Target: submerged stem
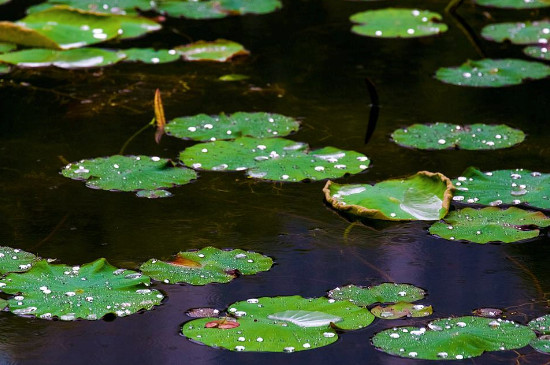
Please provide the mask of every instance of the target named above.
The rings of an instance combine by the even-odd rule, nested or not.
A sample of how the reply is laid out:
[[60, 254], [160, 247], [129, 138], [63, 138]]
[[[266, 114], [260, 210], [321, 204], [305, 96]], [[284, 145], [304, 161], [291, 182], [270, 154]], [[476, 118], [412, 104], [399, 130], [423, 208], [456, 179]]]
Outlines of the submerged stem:
[[128, 140], [124, 143], [119, 152], [120, 155], [124, 155], [123, 154], [126, 148], [133, 139], [143, 132], [148, 128], [155, 125], [155, 118], [153, 118], [151, 122], [150, 122], [132, 135]]
[[538, 279], [527, 267], [511, 256], [507, 255], [506, 254], [506, 258], [509, 260], [526, 274], [531, 278], [540, 298], [544, 299], [545, 298], [545, 294], [540, 283]]
[[486, 57], [480, 45], [480, 42], [475, 32], [474, 31], [463, 18], [458, 15], [456, 11], [457, 11], [458, 7], [462, 4], [464, 0], [451, 0], [445, 9], [445, 13], [447, 13], [453, 20], [457, 26], [464, 34], [478, 55], [482, 58], [486, 58]]
[[365, 82], [369, 95], [371, 103], [370, 108], [369, 118], [365, 138], [365, 144], [367, 144], [374, 133], [378, 119], [379, 113], [379, 98], [374, 84], [369, 78], [365, 78]]

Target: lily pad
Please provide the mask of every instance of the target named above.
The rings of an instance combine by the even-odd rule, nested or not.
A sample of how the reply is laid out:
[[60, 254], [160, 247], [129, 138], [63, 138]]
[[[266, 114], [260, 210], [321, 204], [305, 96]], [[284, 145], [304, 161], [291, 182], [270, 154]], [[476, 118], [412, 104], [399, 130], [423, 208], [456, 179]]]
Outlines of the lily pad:
[[0, 275], [12, 272], [23, 272], [27, 271], [31, 268], [33, 264], [40, 259], [33, 254], [19, 249], [15, 249], [10, 247], [2, 246], [0, 249]]
[[362, 287], [353, 285], [349, 285], [341, 288], [336, 288], [328, 292], [329, 297], [339, 301], [348, 301], [360, 306], [365, 307], [377, 303], [413, 302], [424, 298], [425, 294], [424, 290], [409, 284], [383, 283], [382, 284], [370, 287]]
[[220, 114], [220, 115], [209, 116], [205, 114], [201, 114], [193, 116], [176, 118], [168, 122], [165, 128], [166, 133], [175, 137], [200, 141], [233, 139], [244, 136], [259, 138], [267, 138], [272, 137], [285, 136], [299, 129], [299, 122], [293, 118], [278, 114], [261, 112], [256, 113], [238, 112], [231, 115]]
[[152, 10], [152, 2], [149, 0], [118, 0], [114, 2], [111, 0], [48, 0], [47, 2], [33, 6], [27, 9], [27, 13], [31, 13], [44, 10], [57, 5], [64, 5], [69, 6], [72, 8], [94, 12], [110, 14], [116, 14], [120, 15], [135, 14], [137, 8], [145, 11]]
[[181, 55], [175, 50], [157, 50], [150, 48], [131, 48], [118, 51], [126, 55], [125, 62], [141, 62], [149, 64], [159, 64], [173, 62], [181, 58]]
[[477, 243], [498, 242], [502, 242], [509, 243], [533, 238], [537, 237], [540, 233], [538, 229], [533, 229], [532, 226], [543, 227], [550, 226], [550, 219], [540, 212], [531, 212], [513, 207], [503, 210], [496, 207], [487, 207], [480, 209], [466, 208], [451, 212], [444, 218], [444, 222], [438, 222], [432, 225], [429, 230], [430, 233], [449, 240], [464, 240]]
[[126, 191], [153, 190], [186, 184], [196, 178], [196, 174], [193, 170], [181, 167], [177, 167], [174, 163], [167, 159], [162, 159], [158, 157], [140, 156], [125, 156], [115, 155], [110, 157], [87, 160], [68, 164], [62, 171], [63, 176], [73, 179], [86, 181], [86, 186], [93, 188], [114, 191]]
[[392, 319], [396, 319], [406, 317], [414, 317], [412, 318], [430, 316], [433, 312], [432, 306], [425, 306], [421, 304], [416, 304], [405, 302], [398, 302], [387, 306], [382, 306], [378, 305], [370, 309], [371, 313], [378, 318], [389, 320]]
[[533, 330], [541, 334], [546, 335], [550, 335], [550, 315], [545, 315], [532, 320], [527, 325]]
[[530, 342], [530, 346], [531, 346], [537, 350], [537, 351], [545, 353], [550, 353], [550, 335], [543, 335], [534, 339]]
[[163, 27], [156, 22], [150, 19], [143, 17], [139, 16], [119, 15], [112, 15], [111, 17], [119, 20], [120, 24], [120, 28], [118, 38], [121, 39], [130, 39], [139, 37], [145, 34], [159, 30]]
[[217, 318], [206, 318], [194, 320], [186, 323], [182, 326], [182, 333], [191, 340], [205, 344], [212, 347], [223, 348], [234, 351], [292, 352], [312, 349], [328, 345], [336, 341], [338, 336], [333, 326], [347, 330], [352, 330], [366, 327], [374, 320], [374, 316], [367, 310], [345, 302], [340, 302], [323, 298], [308, 299], [299, 296], [271, 297], [254, 298], [232, 304], [227, 311], [236, 316], [239, 326], [227, 329], [213, 328], [205, 328], [206, 324]]
[[550, 67], [541, 63], [527, 61], [516, 59], [483, 59], [475, 61], [470, 60], [458, 67], [445, 68], [441, 68], [437, 70], [435, 77], [443, 82], [460, 86], [483, 87], [500, 87], [520, 84], [527, 79], [542, 79], [550, 76]]
[[172, 195], [173, 194], [168, 191], [163, 189], [158, 189], [154, 190], [141, 190], [136, 192], [136, 196], [151, 199], [153, 199], [171, 197]]
[[140, 270], [154, 279], [168, 283], [187, 283], [193, 285], [203, 285], [214, 282], [223, 283], [231, 282], [238, 274], [247, 275], [255, 274], [261, 271], [266, 271], [270, 269], [273, 263], [271, 258], [257, 253], [244, 251], [239, 249], [228, 251], [219, 249], [212, 247], [206, 247], [199, 251], [187, 252], [179, 252], [174, 260], [170, 262], [165, 262], [154, 259], [152, 259], [141, 265]]
[[526, 346], [535, 336], [534, 332], [528, 328], [507, 320], [484, 318], [469, 316], [455, 318], [441, 319], [433, 321], [426, 327], [417, 328], [413, 327], [401, 327], [390, 329], [377, 333], [372, 340], [374, 346], [387, 353], [401, 357], [432, 360], [460, 360], [479, 356], [486, 351], [498, 351], [516, 349]]
[[482, 172], [473, 167], [469, 167], [462, 175], [453, 181], [458, 191], [453, 198], [454, 201], [474, 204], [478, 204], [496, 206], [503, 204], [525, 204], [534, 208], [545, 209], [550, 209], [550, 174], [545, 174], [538, 172], [523, 169], [505, 170], [499, 170], [487, 172]]
[[458, 148], [468, 150], [491, 150], [511, 147], [522, 142], [526, 135], [520, 130], [509, 127], [505, 125], [489, 125], [483, 124], [459, 125], [444, 123], [436, 123], [434, 124], [415, 124], [405, 128], [396, 130], [392, 134], [392, 139], [398, 144], [402, 146], [427, 150], [438, 150], [454, 148]]
[[282, 7], [280, 0], [256, 0], [252, 1], [246, 0], [221, 0], [189, 1], [165, 0], [157, 3], [157, 9], [166, 14], [173, 17], [184, 17], [194, 19], [207, 19], [222, 18], [231, 15], [260, 14], [264, 14], [272, 12]]
[[445, 176], [439, 173], [434, 173], [423, 171], [403, 179], [394, 179], [383, 181], [374, 185], [366, 184], [337, 184], [329, 180], [323, 189], [326, 199], [335, 209], [353, 214], [362, 217], [386, 220], [437, 220], [442, 218], [448, 213], [454, 189], [450, 180]]
[[227, 74], [219, 77], [218, 80], [228, 82], [241, 81], [249, 79], [250, 77], [246, 75], [240, 74]]
[[16, 49], [17, 47], [16, 45], [12, 43], [0, 42], [0, 54], [10, 52]]
[[17, 295], [9, 300], [9, 310], [13, 313], [19, 315], [30, 315], [45, 319], [57, 318], [68, 321], [79, 319], [97, 320], [110, 313], [120, 317], [126, 316], [143, 309], [150, 309], [155, 305], [159, 305], [164, 296], [159, 291], [147, 288], [150, 281], [149, 277], [133, 271], [116, 268], [107, 263], [105, 259], [100, 259], [91, 263], [80, 266], [53, 265], [41, 260], [34, 264], [30, 271], [22, 274], [10, 274], [2, 280], [1, 289], [5, 293]]
[[543, 60], [548, 61], [550, 60], [550, 53], [548, 52], [548, 48], [544, 46], [528, 46], [530, 47], [526, 47], [523, 51], [526, 55], [531, 57]]
[[425, 10], [393, 8], [384, 8], [386, 9], [370, 10], [354, 14], [350, 18], [351, 21], [360, 24], [352, 26], [352, 32], [365, 36], [387, 38], [411, 38], [429, 36], [444, 32], [448, 29], [446, 24], [441, 23], [442, 18], [440, 14]]
[[126, 55], [117, 52], [96, 48], [83, 48], [60, 51], [49, 49], [43, 49], [36, 48], [1, 54], [0, 55], [0, 62], [8, 63], [22, 67], [34, 68], [54, 66], [65, 69], [89, 68], [106, 66], [114, 64], [122, 60]]
[[225, 62], [236, 56], [247, 55], [250, 53], [241, 44], [231, 41], [223, 39], [219, 39], [211, 42], [200, 41], [182, 46], [176, 47], [176, 49], [186, 61], [208, 61]]
[[526, 45], [539, 43], [542, 44], [547, 44], [550, 37], [550, 22], [545, 20], [540, 21], [507, 23], [501, 23], [488, 25], [483, 28], [481, 34], [486, 39], [498, 42], [503, 42], [507, 40], [514, 44]]
[[501, 8], [518, 9], [530, 9], [546, 7], [550, 6], [550, 2], [546, 0], [474, 0], [479, 5], [491, 7]]

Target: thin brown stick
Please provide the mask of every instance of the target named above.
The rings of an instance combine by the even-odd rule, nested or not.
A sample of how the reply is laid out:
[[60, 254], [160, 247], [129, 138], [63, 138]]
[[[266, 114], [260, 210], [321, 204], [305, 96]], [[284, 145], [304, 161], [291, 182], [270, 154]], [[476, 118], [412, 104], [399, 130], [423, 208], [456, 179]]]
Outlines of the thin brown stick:
[[48, 236], [41, 240], [41, 241], [31, 248], [31, 250], [34, 250], [42, 245], [51, 239], [55, 234], [63, 225], [66, 221], [70, 215], [68, 212], [58, 223], [49, 234]]
[[507, 255], [506, 254], [506, 258], [509, 260], [531, 278], [540, 298], [544, 299], [545, 298], [545, 294], [540, 283], [538, 279], [527, 267], [511, 256]]

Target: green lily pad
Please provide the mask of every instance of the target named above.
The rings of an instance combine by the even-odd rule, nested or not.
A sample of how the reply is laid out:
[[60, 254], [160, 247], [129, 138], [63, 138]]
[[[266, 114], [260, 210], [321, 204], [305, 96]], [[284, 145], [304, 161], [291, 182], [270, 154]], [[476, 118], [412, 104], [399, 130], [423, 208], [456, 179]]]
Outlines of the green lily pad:
[[514, 44], [526, 45], [539, 43], [542, 44], [547, 44], [550, 37], [550, 22], [545, 20], [540, 21], [492, 24], [485, 26], [482, 30], [481, 35], [486, 39], [498, 42], [503, 42], [507, 40]]
[[535, 336], [534, 332], [528, 328], [507, 320], [484, 318], [469, 316], [455, 318], [441, 319], [433, 321], [426, 327], [417, 328], [413, 327], [401, 327], [390, 329], [377, 333], [372, 340], [375, 347], [387, 353], [401, 357], [432, 360], [458, 360], [476, 357], [487, 351], [498, 351], [516, 349], [526, 346]]
[[442, 18], [440, 14], [424, 10], [412, 9], [390, 8], [371, 10], [354, 14], [350, 18], [351, 21], [360, 24], [352, 26], [352, 32], [365, 36], [387, 38], [411, 38], [429, 36], [444, 32], [448, 29], [447, 25], [440, 22]]
[[521, 84], [524, 80], [531, 79], [542, 79], [550, 76], [550, 67], [541, 63], [527, 61], [516, 59], [484, 59], [476, 61], [470, 60], [458, 67], [446, 68], [441, 68], [437, 70], [435, 77], [443, 82], [460, 86], [485, 87], [500, 87]]
[[550, 53], [548, 52], [548, 48], [544, 46], [528, 46], [530, 47], [526, 47], [523, 51], [526, 55], [531, 57], [543, 60], [548, 61], [550, 60]]
[[10, 247], [2, 246], [0, 249], [0, 275], [12, 272], [23, 272], [27, 271], [31, 268], [33, 264], [40, 259], [33, 254], [19, 249], [15, 249]]
[[21, 67], [36, 68], [53, 66], [66, 69], [88, 68], [108, 66], [116, 63], [122, 60], [125, 56], [124, 54], [97, 48], [83, 48], [60, 51], [49, 49], [44, 49], [34, 48], [4, 54], [0, 54], [0, 62], [9, 63]]
[[392, 319], [396, 319], [406, 317], [413, 317], [413, 318], [429, 316], [434, 312], [431, 306], [425, 306], [421, 304], [416, 304], [405, 302], [398, 302], [387, 306], [382, 306], [378, 305], [370, 309], [371, 313], [378, 318], [389, 320]]
[[249, 76], [240, 74], [227, 74], [219, 77], [218, 80], [227, 82], [240, 81], [245, 80], [250, 78]]
[[94, 12], [110, 14], [117, 14], [119, 15], [136, 14], [136, 7], [144, 11], [152, 10], [152, 2], [149, 0], [118, 0], [114, 2], [110, 0], [49, 0], [47, 2], [33, 6], [27, 9], [27, 13], [33, 13], [47, 9], [57, 5], [64, 5], [69, 6], [72, 8]]
[[131, 48], [118, 51], [126, 55], [125, 62], [141, 62], [149, 64], [159, 64], [172, 62], [180, 59], [181, 55], [175, 50], [155, 50], [151, 48]]
[[479, 5], [491, 7], [503, 8], [518, 9], [529, 9], [540, 8], [550, 6], [550, 2], [546, 0], [474, 0]]
[[454, 148], [458, 148], [468, 150], [491, 150], [511, 147], [522, 142], [526, 135], [520, 130], [509, 127], [505, 125], [489, 125], [483, 124], [459, 125], [444, 123], [436, 123], [434, 124], [415, 124], [405, 128], [396, 130], [392, 134], [392, 139], [398, 144], [402, 146], [427, 150], [438, 150]]
[[425, 294], [424, 290], [409, 284], [383, 283], [382, 284], [370, 287], [362, 287], [353, 285], [349, 285], [341, 288], [336, 288], [328, 292], [329, 297], [339, 301], [348, 301], [360, 306], [365, 307], [377, 303], [413, 302], [424, 298]]
[[350, 303], [336, 301], [325, 298], [308, 299], [298, 296], [272, 297], [254, 298], [232, 304], [227, 311], [237, 317], [238, 327], [223, 329], [218, 327], [206, 328], [206, 324], [216, 320], [216, 318], [202, 318], [185, 323], [182, 327], [182, 333], [191, 340], [205, 344], [212, 347], [223, 348], [234, 351], [291, 352], [307, 350], [322, 347], [333, 343], [339, 338], [331, 323], [340, 329], [351, 330], [367, 327], [374, 320], [374, 316], [366, 309], [358, 307]]
[[531, 346], [537, 350], [537, 351], [545, 353], [550, 353], [550, 335], [543, 335], [534, 339], [530, 342], [530, 346]]
[[176, 47], [176, 49], [186, 61], [208, 61], [225, 62], [236, 56], [247, 55], [250, 53], [241, 44], [231, 41], [223, 39], [219, 39], [211, 42], [200, 41], [182, 46]]
[[449, 209], [454, 189], [450, 180], [445, 176], [439, 173], [434, 173], [422, 171], [403, 179], [393, 179], [380, 182], [374, 185], [366, 184], [337, 184], [329, 180], [323, 189], [326, 199], [335, 209], [353, 214], [362, 217], [386, 220], [438, 220], [445, 216]]
[[16, 49], [17, 47], [16, 45], [12, 43], [0, 42], [0, 54], [10, 52]]
[[153, 190], [186, 184], [196, 178], [196, 174], [193, 170], [176, 166], [170, 160], [157, 157], [141, 156], [125, 156], [115, 155], [110, 157], [87, 160], [82, 160], [78, 162], [68, 164], [62, 171], [63, 176], [73, 179], [86, 181], [86, 186], [98, 189], [114, 191], [126, 191]]
[[214, 282], [225, 283], [234, 279], [239, 273], [243, 275], [252, 275], [262, 271], [266, 271], [270, 269], [273, 263], [271, 258], [257, 253], [244, 251], [239, 249], [228, 251], [219, 249], [212, 247], [206, 247], [199, 251], [187, 252], [179, 252], [174, 260], [170, 262], [165, 262], [154, 259], [152, 259], [141, 265], [140, 270], [154, 279], [168, 283], [187, 283], [193, 285], [203, 285]]
[[432, 225], [429, 230], [430, 233], [449, 240], [464, 240], [477, 243], [498, 242], [502, 242], [509, 243], [533, 238], [539, 235], [539, 230], [531, 228], [532, 226], [543, 227], [550, 226], [550, 219], [540, 212], [531, 212], [513, 207], [503, 210], [496, 207], [488, 207], [480, 209], [466, 208], [451, 212], [444, 218], [444, 222], [438, 222]]
[[111, 17], [119, 20], [120, 24], [120, 28], [118, 38], [121, 39], [130, 39], [139, 37], [145, 34], [159, 30], [163, 27], [156, 22], [150, 19], [143, 17], [139, 16], [119, 15], [112, 15]]
[[133, 271], [116, 268], [107, 263], [105, 259], [99, 259], [91, 263], [80, 266], [53, 265], [41, 260], [34, 264], [30, 271], [22, 274], [10, 274], [2, 280], [1, 290], [7, 294], [18, 294], [9, 300], [9, 310], [13, 313], [19, 315], [30, 315], [45, 319], [56, 317], [62, 320], [72, 321], [80, 318], [91, 320], [99, 319], [105, 315], [111, 313], [119, 317], [126, 316], [143, 309], [150, 309], [155, 305], [159, 305], [164, 296], [159, 291], [147, 288], [150, 281], [149, 277]]
[[163, 189], [158, 189], [154, 190], [141, 190], [136, 192], [136, 196], [151, 199], [153, 199], [171, 197], [172, 195], [173, 194], [168, 191]]
[[532, 320], [527, 325], [533, 330], [541, 334], [546, 335], [550, 335], [550, 315], [545, 315]]
[[246, 0], [221, 0], [189, 1], [165, 0], [157, 3], [157, 9], [165, 14], [174, 17], [184, 17], [194, 19], [209, 19], [222, 18], [231, 15], [260, 14], [264, 14], [272, 12], [282, 7], [280, 0], [256, 0], [252, 1]]
[[503, 204], [525, 204], [535, 208], [546, 209], [550, 209], [550, 174], [544, 174], [523, 169], [505, 170], [499, 170], [487, 172], [482, 172], [473, 167], [469, 167], [462, 175], [453, 181], [458, 191], [453, 198], [454, 201], [486, 205], [497, 206]]
[[299, 129], [299, 122], [292, 118], [278, 114], [261, 112], [255, 113], [238, 112], [231, 115], [227, 115], [223, 114], [212, 116], [201, 114], [189, 117], [182, 117], [173, 119], [166, 124], [165, 129], [167, 134], [175, 137], [200, 141], [233, 139], [244, 136], [259, 138], [265, 138], [282, 136], [286, 136]]

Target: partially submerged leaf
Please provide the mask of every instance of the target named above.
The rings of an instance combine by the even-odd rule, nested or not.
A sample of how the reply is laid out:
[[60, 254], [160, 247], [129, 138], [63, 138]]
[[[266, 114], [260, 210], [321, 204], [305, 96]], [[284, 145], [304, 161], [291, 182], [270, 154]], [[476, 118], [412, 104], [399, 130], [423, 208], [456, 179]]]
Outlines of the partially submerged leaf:
[[125, 55], [117, 52], [96, 48], [83, 48], [60, 51], [49, 49], [45, 49], [33, 48], [4, 54], [0, 54], [0, 62], [8, 63], [22, 67], [35, 68], [53, 66], [65, 69], [72, 69], [101, 67], [115, 64], [123, 59]]
[[550, 315], [545, 315], [532, 320], [527, 325], [533, 330], [541, 334], [546, 335], [550, 335]]
[[32, 266], [35, 263], [40, 259], [33, 254], [20, 249], [16, 249], [6, 246], [2, 246], [0, 249], [0, 276], [12, 272], [24, 272], [29, 270]]
[[483, 6], [494, 7], [499, 8], [522, 9], [528, 9], [541, 8], [550, 6], [550, 2], [546, 0], [475, 0], [476, 3]]
[[480, 209], [466, 208], [451, 212], [444, 218], [444, 222], [438, 222], [432, 225], [429, 230], [430, 233], [449, 240], [464, 240], [477, 243], [498, 242], [503, 242], [507, 243], [519, 241], [537, 237], [540, 233], [538, 229], [533, 229], [532, 226], [541, 227], [546, 227], [550, 226], [550, 219], [541, 212], [531, 212], [513, 207], [503, 210], [496, 207], [489, 207]]
[[550, 61], [550, 53], [548, 52], [548, 48], [545, 46], [529, 46], [524, 49], [523, 52], [528, 56], [539, 59], [548, 61], [549, 59]]
[[414, 317], [412, 318], [430, 316], [433, 312], [432, 306], [425, 306], [421, 304], [416, 304], [404, 302], [397, 302], [397, 303], [385, 306], [378, 305], [370, 309], [372, 314], [379, 318], [388, 320], [392, 319], [396, 319], [406, 317]]
[[231, 41], [223, 39], [217, 39], [219, 40], [209, 42], [205, 41], [199, 41], [183, 46], [176, 47], [176, 49], [186, 61], [208, 61], [225, 62], [236, 56], [247, 55], [250, 53], [241, 44]]
[[10, 274], [0, 282], [1, 290], [7, 294], [18, 294], [9, 300], [9, 310], [13, 313], [19, 315], [30, 315], [45, 319], [57, 318], [68, 321], [79, 319], [97, 320], [109, 313], [121, 317], [129, 315], [143, 309], [150, 309], [154, 306], [160, 304], [164, 296], [158, 291], [147, 287], [150, 281], [149, 277], [133, 271], [116, 268], [107, 263], [105, 259], [100, 259], [91, 263], [80, 266], [53, 265], [41, 260], [34, 264], [30, 271], [20, 274]]
[[168, 50], [166, 49], [156, 50], [152, 48], [131, 48], [118, 51], [126, 56], [124, 60], [126, 62], [140, 62], [148, 64], [160, 64], [172, 62], [176, 61], [182, 57], [176, 50], [172, 49]]
[[436, 123], [434, 124], [415, 124], [405, 128], [396, 130], [392, 134], [392, 138], [397, 144], [407, 147], [429, 150], [439, 150], [453, 148], [458, 148], [468, 150], [491, 150], [511, 147], [522, 142], [526, 135], [520, 130], [509, 127], [505, 125], [489, 125], [483, 124], [459, 125], [444, 123]]
[[339, 301], [348, 301], [360, 306], [366, 307], [376, 303], [380, 303], [413, 302], [424, 298], [425, 294], [424, 290], [409, 284], [384, 283], [370, 287], [362, 287], [353, 285], [349, 285], [341, 288], [336, 288], [328, 292], [329, 297]]
[[217, 316], [220, 312], [218, 309], [210, 308], [194, 308], [189, 310], [188, 309], [185, 314], [190, 317], [195, 318], [200, 318], [213, 317]]
[[484, 317], [492, 318], [499, 317], [503, 314], [503, 311], [499, 309], [495, 308], [479, 308], [475, 310], [474, 309], [473, 314], [477, 316]]
[[246, 0], [213, 0], [193, 1], [163, 0], [157, 4], [157, 9], [162, 12], [170, 16], [177, 17], [184, 17], [194, 19], [207, 19], [222, 18], [231, 15], [260, 14], [265, 14], [279, 9], [282, 5], [280, 0], [256, 0], [252, 1]]
[[450, 180], [442, 174], [423, 171], [404, 179], [393, 179], [380, 182], [375, 185], [365, 184], [337, 184], [329, 180], [323, 189], [326, 199], [335, 209], [347, 212], [362, 217], [387, 220], [435, 220], [440, 219], [446, 215], [449, 209], [454, 189]]
[[482, 29], [481, 35], [486, 39], [498, 42], [503, 42], [507, 40], [514, 44], [526, 45], [533, 44], [547, 44], [550, 39], [550, 21], [542, 20], [541, 21], [491, 24], [486, 26]]
[[467, 316], [457, 318], [439, 319], [431, 322], [425, 327], [418, 328], [412, 327], [398, 327], [377, 333], [372, 340], [375, 347], [387, 353], [401, 357], [432, 360], [460, 360], [479, 356], [486, 351], [500, 351], [520, 348], [526, 346], [536, 336], [529, 328], [507, 320], [483, 318]]
[[442, 18], [440, 14], [425, 10], [393, 8], [386, 8], [384, 9], [370, 10], [354, 14], [350, 18], [351, 21], [360, 24], [352, 26], [352, 32], [362, 35], [373, 37], [390, 38], [411, 38], [428, 36], [444, 32], [448, 29], [446, 24], [441, 23]]
[[168, 191], [163, 189], [155, 189], [151, 190], [140, 190], [136, 192], [136, 196], [139, 197], [151, 199], [164, 198], [171, 197], [172, 195], [173, 194]]
[[10, 52], [16, 49], [17, 47], [15, 44], [11, 43], [4, 42], [0, 42], [0, 54]]
[[542, 79], [550, 76], [550, 66], [540, 63], [527, 61], [516, 59], [483, 59], [475, 61], [470, 60], [458, 67], [443, 67], [437, 70], [435, 77], [443, 82], [460, 86], [485, 87], [498, 87], [515, 85], [519, 84], [528, 79]]
[[212, 247], [207, 247], [198, 251], [186, 252], [182, 252], [178, 253], [176, 259], [170, 262], [165, 262], [152, 259], [141, 265], [140, 270], [154, 279], [168, 283], [187, 283], [193, 285], [203, 285], [214, 282], [223, 283], [229, 282], [235, 278], [237, 273], [244, 275], [250, 275], [269, 270], [273, 263], [271, 258], [257, 253], [244, 251], [239, 249], [228, 251], [219, 249]]

